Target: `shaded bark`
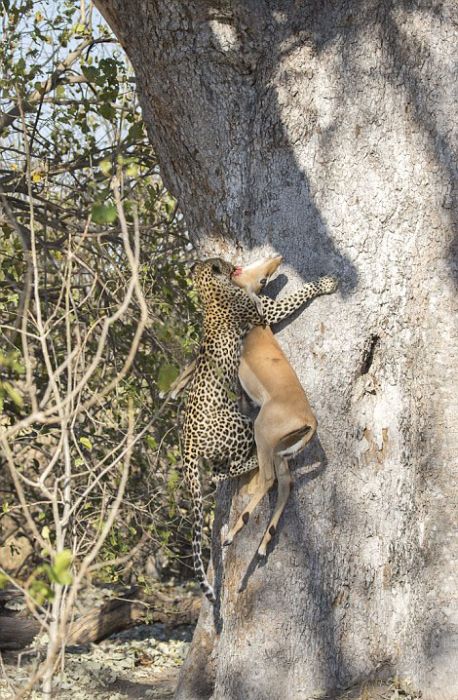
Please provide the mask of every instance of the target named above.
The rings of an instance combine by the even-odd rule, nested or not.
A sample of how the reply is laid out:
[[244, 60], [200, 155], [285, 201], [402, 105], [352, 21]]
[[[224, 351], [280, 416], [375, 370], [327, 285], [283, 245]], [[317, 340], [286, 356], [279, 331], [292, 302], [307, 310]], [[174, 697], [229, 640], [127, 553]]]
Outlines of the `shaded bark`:
[[[177, 696], [263, 699], [316, 697], [376, 677], [407, 677], [431, 700], [458, 698], [456, 663], [458, 636], [456, 612], [456, 488], [458, 395], [456, 185], [456, 111], [457, 7], [454, 0], [426, 2], [419, 0], [255, 1], [97, 0], [135, 67], [143, 113], [167, 183], [177, 198], [201, 252], [245, 259], [274, 251], [284, 255], [289, 289], [320, 274], [335, 274], [341, 278], [341, 294], [317, 300], [280, 333], [280, 339], [307, 390], [319, 423], [318, 437], [295, 466], [295, 488], [267, 563], [261, 567], [252, 559], [270, 512], [265, 502], [221, 561], [219, 527], [236, 518], [246, 497], [235, 483], [219, 491], [213, 550], [216, 584], [220, 603], [214, 614], [205, 604], [192, 651], [200, 662], [186, 667]], [[201, 676], [213, 680], [201, 687]]]
[[[152, 595], [144, 595], [139, 591], [131, 591], [128, 599], [119, 598], [109, 600], [78, 618], [70, 625], [66, 642], [68, 646], [99, 642], [113, 634], [130, 628], [146, 621], [163, 623], [173, 627], [178, 625], [194, 623], [198, 617], [201, 605], [200, 599], [194, 597], [178, 599], [174, 599], [159, 593]], [[19, 650], [31, 644], [42, 627], [36, 619], [0, 615], [0, 650]]]

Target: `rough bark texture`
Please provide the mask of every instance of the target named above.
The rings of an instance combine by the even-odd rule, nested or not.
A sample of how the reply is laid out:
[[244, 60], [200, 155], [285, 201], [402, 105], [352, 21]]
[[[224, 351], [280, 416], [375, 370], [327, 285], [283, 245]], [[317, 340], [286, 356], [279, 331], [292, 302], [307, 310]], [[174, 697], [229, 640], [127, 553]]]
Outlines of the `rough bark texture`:
[[168, 185], [177, 197], [200, 250], [248, 259], [266, 251], [280, 252], [285, 258], [288, 289], [323, 273], [341, 277], [340, 294], [319, 299], [280, 333], [280, 340], [306, 387], [319, 423], [319, 437], [294, 468], [295, 488], [267, 564], [259, 568], [251, 561], [270, 511], [266, 502], [220, 562], [219, 525], [237, 517], [244, 497], [239, 492], [230, 509], [228, 491], [220, 493], [214, 544], [214, 560], [220, 605], [214, 617], [205, 605], [192, 652], [177, 695], [182, 698], [273, 700], [312, 698], [384, 673], [408, 678], [431, 700], [458, 698], [457, 654], [456, 555], [457, 378], [458, 374], [457, 312], [456, 167], [456, 75], [458, 14], [456, 0], [357, 0], [252, 1], [98, 0], [98, 5], [121, 40], [135, 68], [145, 118]]

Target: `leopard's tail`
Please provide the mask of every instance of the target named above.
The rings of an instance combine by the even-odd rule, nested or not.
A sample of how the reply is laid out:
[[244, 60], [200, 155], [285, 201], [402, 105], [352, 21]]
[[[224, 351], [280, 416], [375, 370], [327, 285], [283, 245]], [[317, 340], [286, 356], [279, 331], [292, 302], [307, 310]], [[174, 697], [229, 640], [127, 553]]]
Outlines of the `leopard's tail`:
[[192, 529], [192, 541], [193, 561], [196, 577], [203, 592], [210, 602], [214, 604], [216, 599], [213, 588], [208, 581], [205, 571], [202, 556], [203, 507], [203, 502], [200, 482], [199, 463], [199, 459], [192, 459], [184, 453], [183, 462], [184, 470], [186, 481], [191, 495], [193, 528]]

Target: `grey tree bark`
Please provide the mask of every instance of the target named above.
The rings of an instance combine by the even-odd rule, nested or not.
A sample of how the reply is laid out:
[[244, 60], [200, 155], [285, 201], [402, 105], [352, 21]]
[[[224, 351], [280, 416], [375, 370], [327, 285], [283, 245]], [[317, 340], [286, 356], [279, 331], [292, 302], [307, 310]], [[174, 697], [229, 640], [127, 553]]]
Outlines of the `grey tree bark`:
[[458, 9], [455, 0], [232, 0], [97, 0], [97, 4], [120, 39], [135, 68], [144, 116], [167, 183], [177, 197], [200, 251], [244, 260], [272, 250], [285, 255], [288, 290], [320, 274], [337, 274], [341, 280], [340, 294], [319, 299], [280, 332], [279, 338], [307, 390], [319, 422], [318, 437], [293, 470], [295, 486], [271, 554], [262, 568], [252, 561], [271, 507], [265, 502], [222, 561], [219, 540], [222, 524], [235, 519], [246, 496], [236, 483], [218, 495], [213, 554], [220, 605], [215, 612], [205, 605], [177, 694], [179, 698], [271, 700], [337, 696], [338, 689], [397, 674], [432, 700], [458, 699], [456, 573], [456, 496], [458, 395], [456, 185], [456, 78]]

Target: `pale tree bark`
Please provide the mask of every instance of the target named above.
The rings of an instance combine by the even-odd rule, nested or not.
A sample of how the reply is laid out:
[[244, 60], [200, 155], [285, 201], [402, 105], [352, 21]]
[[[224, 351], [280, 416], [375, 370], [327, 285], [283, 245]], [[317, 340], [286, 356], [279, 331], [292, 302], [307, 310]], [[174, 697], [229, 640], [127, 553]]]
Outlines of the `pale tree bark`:
[[432, 700], [457, 699], [456, 508], [458, 359], [456, 317], [457, 308], [456, 169], [456, 77], [458, 12], [455, 0], [346, 0], [262, 1], [97, 0], [98, 5], [123, 44], [135, 68], [144, 115], [167, 182], [178, 199], [199, 250], [245, 260], [271, 250], [284, 254], [289, 289], [320, 274], [337, 274], [341, 280], [340, 294], [319, 299], [280, 332], [280, 339], [307, 390], [319, 422], [318, 437], [294, 468], [294, 490], [267, 562], [261, 568], [252, 560], [272, 506], [265, 502], [221, 562], [219, 531], [223, 523], [234, 521], [245, 497], [235, 484], [219, 493], [213, 551], [219, 606], [214, 613], [205, 605], [177, 697], [270, 700], [319, 697], [372, 678], [399, 675]]

